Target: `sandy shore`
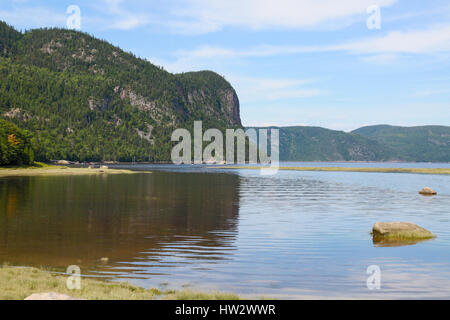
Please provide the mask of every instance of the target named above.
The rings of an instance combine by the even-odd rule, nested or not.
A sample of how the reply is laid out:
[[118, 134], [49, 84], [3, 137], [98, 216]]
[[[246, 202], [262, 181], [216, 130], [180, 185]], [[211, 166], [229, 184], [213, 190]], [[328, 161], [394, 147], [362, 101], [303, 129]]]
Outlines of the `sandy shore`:
[[[279, 170], [304, 171], [318, 171], [341, 172], [367, 172], [390, 173], [403, 173], [426, 174], [442, 174], [446, 175], [450, 174], [450, 168], [369, 168], [347, 167], [280, 167]], [[247, 169], [252, 170], [267, 169], [271, 169], [268, 167], [246, 166], [225, 166], [223, 167], [213, 167], [216, 169]]]
[[13, 176], [49, 176], [72, 175], [89, 175], [112, 174], [128, 174], [145, 173], [142, 171], [136, 171], [120, 169], [106, 169], [96, 168], [92, 169], [86, 168], [77, 168], [54, 166], [47, 166], [43, 167], [15, 168], [0, 168], [0, 177]]

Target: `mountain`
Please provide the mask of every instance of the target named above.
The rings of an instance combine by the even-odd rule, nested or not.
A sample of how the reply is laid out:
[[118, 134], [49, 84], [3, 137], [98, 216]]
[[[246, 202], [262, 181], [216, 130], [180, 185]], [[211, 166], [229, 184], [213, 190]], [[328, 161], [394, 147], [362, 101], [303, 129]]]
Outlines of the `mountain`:
[[399, 127], [384, 125], [379, 125], [360, 128], [349, 133], [317, 127], [300, 126], [288, 127], [270, 127], [279, 129], [280, 143], [280, 161], [398, 161], [421, 162], [450, 162], [450, 127], [444, 126]]
[[376, 141], [383, 145], [396, 151], [396, 157], [400, 160], [406, 161], [429, 162], [450, 162], [450, 127], [446, 126], [428, 126], [404, 127], [385, 125], [378, 125], [359, 128], [351, 133], [357, 134]]
[[347, 133], [340, 131], [331, 130], [319, 127], [297, 126], [292, 127], [270, 127], [279, 129], [280, 145], [280, 161], [383, 161], [392, 160], [393, 151], [378, 142], [357, 134]]
[[33, 133], [32, 143], [36, 152], [36, 160], [64, 159], [86, 161], [114, 160], [121, 161], [170, 161], [170, 152], [173, 144], [170, 140], [171, 132], [178, 127], [192, 130], [194, 120], [202, 120], [204, 128], [241, 128], [239, 101], [234, 88], [222, 77], [211, 71], [172, 74], [146, 60], [138, 58], [102, 40], [97, 39], [85, 33], [63, 29], [38, 29], [22, 33], [0, 21], [0, 116]]

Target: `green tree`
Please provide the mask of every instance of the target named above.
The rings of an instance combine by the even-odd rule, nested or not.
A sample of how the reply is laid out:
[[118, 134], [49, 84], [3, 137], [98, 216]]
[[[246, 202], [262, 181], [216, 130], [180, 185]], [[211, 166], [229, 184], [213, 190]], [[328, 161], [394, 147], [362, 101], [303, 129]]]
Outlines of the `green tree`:
[[34, 162], [34, 151], [31, 145], [31, 134], [26, 130], [19, 129], [15, 124], [0, 119], [0, 165], [32, 165]]

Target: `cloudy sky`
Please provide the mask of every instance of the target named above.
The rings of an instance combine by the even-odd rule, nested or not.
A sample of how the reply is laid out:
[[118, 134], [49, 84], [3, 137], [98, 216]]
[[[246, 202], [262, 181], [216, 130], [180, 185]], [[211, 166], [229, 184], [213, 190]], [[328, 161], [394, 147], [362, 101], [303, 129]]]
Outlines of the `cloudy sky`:
[[[347, 131], [369, 124], [389, 124], [409, 126], [431, 124], [450, 125], [450, 4], [448, 0], [181, 0], [71, 0], [1, 0], [0, 5], [0, 19], [22, 30], [51, 26], [66, 27], [68, 17], [67, 8], [71, 5], [78, 5], [81, 11], [81, 30], [108, 41], [173, 72], [212, 70], [224, 76], [237, 90], [241, 103], [241, 115], [244, 125], [312, 125]], [[379, 28], [374, 28], [376, 24], [374, 5], [378, 6], [381, 18]]]

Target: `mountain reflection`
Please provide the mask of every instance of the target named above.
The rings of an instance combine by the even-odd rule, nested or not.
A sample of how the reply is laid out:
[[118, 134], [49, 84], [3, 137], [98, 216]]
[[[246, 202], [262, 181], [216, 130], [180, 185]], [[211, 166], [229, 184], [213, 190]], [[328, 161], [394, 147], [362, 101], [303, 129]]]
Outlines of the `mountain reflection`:
[[[109, 272], [128, 265], [138, 269], [140, 264], [162, 261], [167, 254], [183, 259], [184, 263], [195, 263], [199, 261], [214, 262], [225, 258], [232, 251], [237, 229], [237, 222], [239, 211], [239, 176], [224, 174], [172, 173], [154, 172], [147, 174], [57, 177], [21, 177], [0, 179], [0, 262], [7, 262], [17, 265], [48, 266], [62, 269], [74, 263], [93, 271], [105, 269]], [[104, 266], [99, 260], [105, 256], [109, 262]]]

